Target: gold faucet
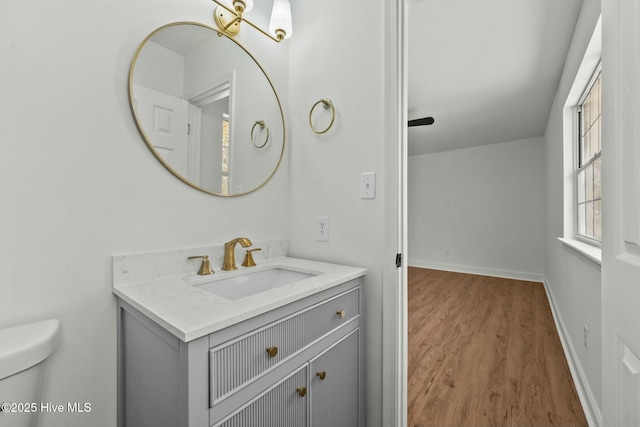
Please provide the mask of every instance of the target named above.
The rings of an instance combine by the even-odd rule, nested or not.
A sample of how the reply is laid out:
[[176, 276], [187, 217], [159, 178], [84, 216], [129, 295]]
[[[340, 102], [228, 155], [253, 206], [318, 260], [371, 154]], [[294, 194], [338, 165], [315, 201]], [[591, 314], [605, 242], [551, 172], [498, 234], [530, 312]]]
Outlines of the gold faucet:
[[249, 239], [241, 237], [232, 240], [224, 244], [225, 250], [223, 264], [224, 265], [220, 268], [225, 271], [233, 270], [237, 269], [235, 261], [235, 244], [240, 243], [242, 247], [248, 247], [252, 245], [251, 241]]

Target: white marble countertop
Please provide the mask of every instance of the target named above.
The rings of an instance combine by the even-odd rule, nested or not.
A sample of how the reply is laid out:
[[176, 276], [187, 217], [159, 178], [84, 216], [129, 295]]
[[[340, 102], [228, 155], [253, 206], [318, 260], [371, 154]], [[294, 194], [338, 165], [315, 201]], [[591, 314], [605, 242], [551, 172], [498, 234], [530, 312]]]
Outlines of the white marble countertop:
[[[285, 257], [257, 260], [255, 267], [239, 267], [233, 271], [216, 271], [214, 275], [204, 276], [192, 274], [131, 284], [114, 284], [113, 292], [120, 298], [134, 307], [181, 340], [188, 342], [242, 321], [364, 275], [366, 269]], [[279, 267], [302, 272], [318, 274], [309, 278], [236, 300], [230, 300], [201, 289], [196, 286], [225, 278]]]

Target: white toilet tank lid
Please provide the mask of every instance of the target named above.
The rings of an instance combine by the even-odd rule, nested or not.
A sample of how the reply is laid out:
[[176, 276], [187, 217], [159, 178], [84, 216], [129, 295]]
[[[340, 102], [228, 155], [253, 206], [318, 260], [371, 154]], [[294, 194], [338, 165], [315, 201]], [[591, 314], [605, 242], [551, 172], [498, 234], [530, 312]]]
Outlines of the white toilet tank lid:
[[0, 380], [25, 370], [39, 363], [44, 360], [53, 353], [60, 339], [60, 323], [58, 319], [51, 319], [12, 327], [0, 330]]

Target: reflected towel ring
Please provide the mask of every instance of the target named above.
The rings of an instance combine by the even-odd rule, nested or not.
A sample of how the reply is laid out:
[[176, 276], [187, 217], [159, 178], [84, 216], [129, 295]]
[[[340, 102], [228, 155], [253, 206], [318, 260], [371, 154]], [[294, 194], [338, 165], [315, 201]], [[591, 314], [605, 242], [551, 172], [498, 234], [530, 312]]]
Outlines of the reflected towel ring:
[[[312, 130], [317, 134], [323, 134], [327, 132], [332, 126], [334, 122], [335, 118], [335, 112], [336, 114], [335, 108], [330, 99], [324, 98], [315, 103], [312, 107], [310, 111], [309, 118], [309, 123]], [[312, 117], [314, 109], [320, 104], [324, 107], [322, 108], [327, 109], [331, 108], [332, 112], [331, 120], [329, 124], [326, 129], [322, 130], [318, 130], [314, 127]]]
[[[251, 141], [254, 146], [255, 147], [259, 149], [263, 148], [267, 143], [269, 139], [270, 134], [269, 133], [269, 129], [266, 125], [263, 119], [258, 121], [256, 121], [251, 130]], [[256, 144], [255, 138], [254, 137], [254, 133], [256, 126], [260, 126], [260, 129], [265, 129], [266, 127], [266, 138], [264, 141], [261, 145]]]

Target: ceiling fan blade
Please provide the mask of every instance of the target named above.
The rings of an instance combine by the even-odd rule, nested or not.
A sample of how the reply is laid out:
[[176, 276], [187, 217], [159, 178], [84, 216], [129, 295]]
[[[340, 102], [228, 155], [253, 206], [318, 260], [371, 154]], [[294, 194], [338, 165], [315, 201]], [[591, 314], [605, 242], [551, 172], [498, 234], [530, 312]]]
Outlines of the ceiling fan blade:
[[416, 119], [408, 121], [408, 125], [409, 127], [416, 126], [421, 126], [430, 125], [434, 123], [434, 121], [433, 117], [426, 117], [424, 118]]

